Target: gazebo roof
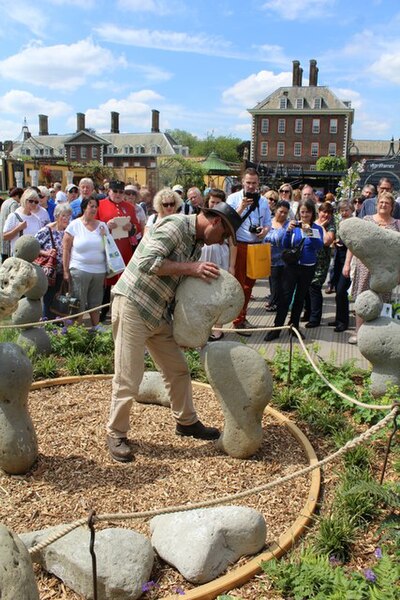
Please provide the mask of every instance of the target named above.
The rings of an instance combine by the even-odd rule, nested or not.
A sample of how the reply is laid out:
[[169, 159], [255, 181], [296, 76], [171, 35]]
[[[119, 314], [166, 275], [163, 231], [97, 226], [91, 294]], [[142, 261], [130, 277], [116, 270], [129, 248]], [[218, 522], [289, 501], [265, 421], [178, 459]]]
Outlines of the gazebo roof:
[[205, 161], [201, 165], [204, 171], [209, 174], [216, 174], [227, 175], [231, 174], [233, 169], [228, 164], [218, 157], [217, 152], [211, 152]]

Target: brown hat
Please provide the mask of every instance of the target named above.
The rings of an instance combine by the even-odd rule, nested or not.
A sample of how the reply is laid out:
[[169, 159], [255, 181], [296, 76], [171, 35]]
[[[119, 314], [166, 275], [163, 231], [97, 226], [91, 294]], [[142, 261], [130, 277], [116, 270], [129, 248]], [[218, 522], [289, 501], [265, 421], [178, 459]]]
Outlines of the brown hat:
[[206, 214], [212, 214], [221, 217], [224, 223], [227, 227], [229, 231], [235, 246], [237, 243], [236, 236], [236, 232], [238, 228], [242, 225], [242, 220], [240, 216], [230, 205], [225, 202], [221, 202], [212, 208], [202, 207], [201, 206], [201, 210]]

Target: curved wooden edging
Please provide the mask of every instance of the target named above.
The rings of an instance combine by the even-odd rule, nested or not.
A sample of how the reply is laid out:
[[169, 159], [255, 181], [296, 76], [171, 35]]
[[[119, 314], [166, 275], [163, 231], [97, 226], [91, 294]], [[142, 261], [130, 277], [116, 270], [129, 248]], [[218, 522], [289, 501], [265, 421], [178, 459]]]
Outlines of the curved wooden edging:
[[[189, 600], [214, 600], [217, 596], [234, 588], [239, 587], [250, 580], [253, 576], [261, 572], [261, 563], [281, 556], [291, 548], [296, 540], [300, 537], [310, 522], [318, 501], [321, 479], [321, 469], [317, 468], [311, 472], [311, 483], [307, 499], [297, 518], [287, 530], [263, 552], [240, 567], [206, 584], [185, 592], [185, 597]], [[308, 459], [310, 465], [315, 465], [318, 461], [315, 451], [305, 434], [289, 419], [274, 409], [267, 406], [266, 411], [281, 424], [285, 426], [301, 445]], [[85, 376], [71, 376], [34, 382], [30, 388], [33, 390], [59, 385], [64, 385], [99, 379], [110, 379], [113, 375], [89, 375]], [[202, 383], [193, 381], [194, 387], [212, 388], [209, 384]], [[176, 594], [167, 596], [159, 600], [176, 600]]]

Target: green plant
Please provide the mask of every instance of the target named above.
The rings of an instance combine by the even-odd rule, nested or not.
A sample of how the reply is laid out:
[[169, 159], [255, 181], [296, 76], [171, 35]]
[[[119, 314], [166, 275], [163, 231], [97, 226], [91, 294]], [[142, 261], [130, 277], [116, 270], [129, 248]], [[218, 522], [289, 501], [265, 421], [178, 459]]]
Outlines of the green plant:
[[[362, 444], [359, 444], [353, 448], [351, 448], [344, 454], [343, 461], [346, 468], [354, 468], [370, 470], [373, 454], [372, 449], [366, 445]], [[352, 427], [348, 426], [343, 429], [334, 432], [333, 437], [336, 447], [340, 448], [346, 444], [349, 441], [356, 437], [356, 433]]]
[[298, 417], [306, 422], [317, 431], [326, 434], [331, 434], [336, 431], [343, 429], [346, 425], [345, 417], [339, 412], [331, 410], [329, 406], [324, 401], [309, 395], [307, 389], [300, 398], [297, 411]]
[[47, 356], [43, 356], [34, 354], [30, 356], [33, 369], [33, 379], [36, 380], [54, 378], [58, 376], [58, 364], [56, 359], [53, 355]]
[[114, 363], [113, 356], [109, 354], [92, 353], [88, 358], [88, 369], [90, 373], [99, 374], [112, 374], [114, 371]]
[[[0, 343], [4, 343], [9, 342], [16, 343], [16, 341], [20, 332], [21, 331], [15, 328], [2, 328], [4, 329], [0, 329]], [[2, 324], [9, 324], [7, 321]]]
[[355, 540], [355, 532], [356, 528], [354, 523], [350, 520], [346, 514], [340, 514], [333, 512], [327, 516], [323, 517], [318, 520], [319, 525], [319, 529], [314, 542], [314, 549], [317, 554], [322, 554], [328, 556], [334, 555], [342, 562], [346, 562], [350, 556], [351, 550]]
[[290, 387], [281, 387], [274, 389], [272, 399], [273, 404], [277, 406], [280, 410], [294, 410], [298, 408], [300, 395], [300, 390], [296, 388]]
[[85, 375], [91, 373], [90, 366], [90, 361], [87, 355], [83, 353], [77, 353], [72, 355], [71, 355], [66, 358], [65, 366], [68, 374], [76, 376], [79, 375]]

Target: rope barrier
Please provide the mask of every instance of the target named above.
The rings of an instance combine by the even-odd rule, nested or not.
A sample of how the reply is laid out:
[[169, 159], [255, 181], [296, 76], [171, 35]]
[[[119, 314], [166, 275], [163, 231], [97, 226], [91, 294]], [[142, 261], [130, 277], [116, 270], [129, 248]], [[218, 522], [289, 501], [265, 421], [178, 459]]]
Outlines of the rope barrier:
[[[111, 513], [93, 516], [92, 519], [94, 522], [136, 519], [140, 519], [152, 517], [163, 514], [167, 514], [205, 508], [227, 503], [253, 495], [261, 493], [278, 486], [287, 483], [296, 478], [307, 474], [316, 469], [321, 467], [338, 458], [349, 450], [353, 448], [372, 437], [373, 435], [386, 426], [391, 419], [395, 419], [399, 410], [399, 406], [394, 406], [390, 413], [383, 418], [383, 419], [363, 433], [349, 441], [337, 451], [321, 460], [295, 472], [277, 479], [266, 484], [219, 498], [204, 501], [186, 505], [180, 505], [159, 509], [129, 513]], [[29, 549], [29, 554], [35, 554], [80, 526], [87, 524], [87, 518], [85, 517], [67, 525], [60, 531], [54, 533], [45, 540], [39, 543], [35, 546]]]
[[0, 329], [23, 329], [38, 326], [42, 326], [53, 323], [59, 323], [62, 321], [75, 319], [88, 313], [94, 312], [100, 310], [101, 308], [110, 306], [110, 302], [93, 308], [84, 311], [63, 317], [59, 317], [51, 320], [44, 320], [37, 322], [20, 324], [4, 325], [0, 325]]

